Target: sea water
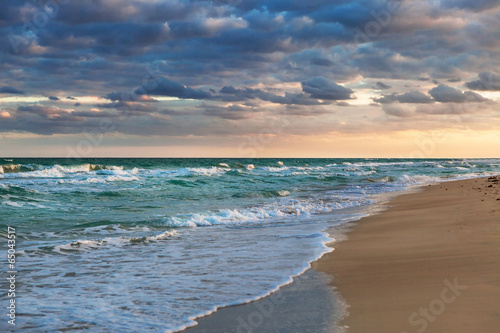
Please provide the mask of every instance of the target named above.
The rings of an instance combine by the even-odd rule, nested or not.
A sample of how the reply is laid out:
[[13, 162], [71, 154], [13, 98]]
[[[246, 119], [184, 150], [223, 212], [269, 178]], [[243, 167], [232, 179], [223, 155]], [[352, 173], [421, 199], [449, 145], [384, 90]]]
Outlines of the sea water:
[[[16, 228], [17, 242], [16, 329], [24, 328], [31, 331], [84, 330], [95, 332], [178, 331], [195, 324], [194, 318], [208, 314], [223, 306], [245, 303], [268, 295], [307, 269], [312, 261], [332, 249], [325, 245], [333, 240], [324, 231], [331, 226], [358, 219], [377, 210], [377, 195], [441, 181], [470, 178], [500, 173], [500, 159], [411, 160], [404, 159], [32, 159], [0, 158], [0, 234], [6, 242], [7, 226]], [[8, 303], [7, 288], [1, 288], [2, 307]], [[8, 329], [7, 320], [0, 320], [0, 330]]]

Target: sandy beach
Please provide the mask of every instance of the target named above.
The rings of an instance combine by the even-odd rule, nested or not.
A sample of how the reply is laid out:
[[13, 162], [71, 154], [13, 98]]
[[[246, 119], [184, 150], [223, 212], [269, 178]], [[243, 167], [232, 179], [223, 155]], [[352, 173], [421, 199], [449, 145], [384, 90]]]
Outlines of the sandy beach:
[[405, 194], [391, 201], [387, 210], [380, 214], [362, 219], [348, 235], [348, 240], [334, 244], [335, 250], [312, 265], [314, 269], [333, 275], [332, 282], [349, 305], [349, 315], [341, 324], [348, 326], [348, 333], [409, 332], [500, 332], [500, 177], [447, 182], [427, 187], [418, 193]]

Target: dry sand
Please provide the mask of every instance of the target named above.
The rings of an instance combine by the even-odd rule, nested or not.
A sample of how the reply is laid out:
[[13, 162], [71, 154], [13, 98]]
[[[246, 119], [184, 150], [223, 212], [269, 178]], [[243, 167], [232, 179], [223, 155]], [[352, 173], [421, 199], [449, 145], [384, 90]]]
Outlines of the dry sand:
[[392, 201], [388, 210], [378, 215], [365, 218], [348, 234], [348, 240], [334, 244], [335, 250], [313, 264], [313, 268], [332, 275], [334, 285], [350, 306], [349, 315], [341, 324], [349, 326], [348, 333], [455, 332], [500, 332], [500, 177], [493, 179], [486, 178], [443, 183], [424, 188], [422, 192], [403, 195]]

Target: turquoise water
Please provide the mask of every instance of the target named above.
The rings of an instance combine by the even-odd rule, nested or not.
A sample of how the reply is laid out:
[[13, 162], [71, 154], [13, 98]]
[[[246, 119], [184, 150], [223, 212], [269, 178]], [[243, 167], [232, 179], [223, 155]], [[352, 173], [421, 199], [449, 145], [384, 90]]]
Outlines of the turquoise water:
[[[309, 263], [329, 250], [325, 243], [332, 240], [324, 231], [330, 226], [352, 220], [369, 213], [376, 204], [375, 195], [439, 181], [468, 178], [500, 173], [500, 159], [468, 160], [322, 159], [30, 159], [0, 159], [0, 226], [3, 238], [8, 225], [16, 228], [19, 278], [17, 300], [19, 317], [16, 328], [28, 328], [33, 331], [80, 330], [88, 329], [94, 332], [177, 331], [194, 324], [194, 318], [211, 312], [221, 306], [246, 302], [266, 295], [309, 267]], [[3, 288], [1, 297], [3, 305], [8, 300]], [[7, 328], [3, 319], [0, 328]]]

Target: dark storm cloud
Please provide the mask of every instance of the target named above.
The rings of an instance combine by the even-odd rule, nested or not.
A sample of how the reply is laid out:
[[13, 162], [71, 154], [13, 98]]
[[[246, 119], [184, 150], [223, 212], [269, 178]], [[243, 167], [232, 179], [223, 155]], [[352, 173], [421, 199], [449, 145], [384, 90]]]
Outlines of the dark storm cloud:
[[11, 94], [17, 94], [21, 95], [26, 93], [25, 92], [16, 88], [15, 88], [11, 86], [4, 86], [0, 88], [0, 93]]
[[152, 89], [145, 89], [148, 87], [141, 87], [134, 92], [139, 95], [151, 95], [164, 96], [175, 97], [185, 99], [207, 99], [211, 97], [211, 94], [205, 91], [191, 88], [165, 78], [158, 78], [153, 85]]
[[325, 100], [343, 100], [352, 99], [351, 94], [354, 92], [350, 89], [339, 85], [325, 77], [316, 77], [302, 82], [302, 88], [304, 92], [309, 94], [313, 98]]
[[49, 96], [48, 99], [51, 100], [56, 101], [60, 100], [58, 97], [54, 96]]
[[321, 66], [325, 66], [328, 67], [333, 65], [334, 63], [331, 61], [327, 59], [321, 58], [311, 58], [310, 61], [311, 65]]
[[483, 72], [478, 75], [479, 79], [469, 82], [465, 84], [467, 88], [474, 90], [478, 90], [483, 91], [487, 90], [494, 91], [500, 91], [500, 75], [492, 72]]

